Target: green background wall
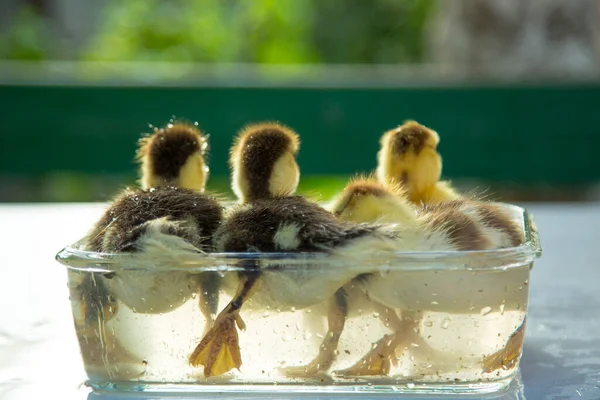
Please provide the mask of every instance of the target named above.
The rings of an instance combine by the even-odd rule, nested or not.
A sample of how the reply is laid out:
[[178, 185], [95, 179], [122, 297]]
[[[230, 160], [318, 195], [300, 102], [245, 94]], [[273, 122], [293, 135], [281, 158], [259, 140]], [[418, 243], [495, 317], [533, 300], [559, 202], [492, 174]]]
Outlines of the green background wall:
[[199, 123], [201, 128], [210, 134], [210, 167], [213, 175], [227, 175], [227, 154], [233, 135], [245, 123], [263, 120], [279, 120], [297, 130], [303, 139], [299, 160], [303, 174], [347, 174], [374, 169], [379, 137], [382, 132], [410, 118], [436, 129], [441, 137], [440, 149], [445, 161], [444, 175], [453, 178], [471, 178], [494, 181], [576, 184], [600, 181], [598, 154], [600, 147], [600, 84], [580, 86], [509, 86], [467, 87], [314, 89], [310, 88], [126, 87], [0, 85], [0, 171], [3, 175], [40, 176], [50, 171], [69, 171], [94, 174], [126, 173], [133, 169], [132, 158], [140, 133], [149, 131], [148, 124], [164, 125], [172, 115]]

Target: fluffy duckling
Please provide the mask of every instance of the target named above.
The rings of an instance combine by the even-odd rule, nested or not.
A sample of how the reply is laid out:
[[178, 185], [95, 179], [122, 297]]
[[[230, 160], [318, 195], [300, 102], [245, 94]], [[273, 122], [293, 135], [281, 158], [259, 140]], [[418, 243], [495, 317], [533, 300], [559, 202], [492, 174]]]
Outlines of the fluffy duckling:
[[[401, 126], [385, 133], [381, 139], [381, 149], [378, 155], [378, 163], [377, 174], [380, 182], [390, 184], [396, 182], [400, 183], [407, 192], [408, 196], [412, 202], [429, 205], [444, 202], [464, 199], [466, 198], [455, 191], [448, 182], [440, 181], [442, 165], [441, 158], [435, 149], [440, 140], [438, 134], [434, 131], [413, 121], [407, 121]], [[492, 206], [480, 204], [476, 206], [480, 215], [486, 220], [483, 227], [493, 227], [485, 232], [492, 235], [501, 230], [510, 236], [500, 235], [500, 240], [503, 236], [506, 242], [499, 247], [510, 247], [510, 242], [516, 243], [521, 241], [520, 232], [518, 234], [511, 228], [509, 219]], [[509, 344], [514, 342], [514, 340], [507, 343], [507, 348], [515, 348]], [[522, 337], [516, 331], [514, 337]]]
[[[214, 236], [214, 245], [218, 252], [320, 252], [353, 259], [355, 263], [367, 249], [392, 251], [398, 247], [397, 233], [386, 226], [344, 222], [320, 206], [301, 197], [292, 195], [296, 189], [299, 173], [295, 158], [299, 143], [297, 135], [287, 128], [277, 124], [268, 123], [248, 127], [242, 131], [231, 151], [232, 181], [233, 188], [243, 204], [233, 210]], [[278, 309], [300, 309], [329, 300], [328, 330], [317, 357], [305, 367], [297, 367], [306, 375], [312, 375], [326, 370], [332, 365], [347, 311], [345, 294], [340, 288], [360, 274], [348, 268], [333, 269], [324, 263], [324, 267], [311, 270], [291, 269], [285, 272], [283, 266], [272, 262], [248, 260], [240, 265], [245, 269], [238, 274], [238, 286], [233, 299], [217, 317], [214, 327], [202, 340], [190, 357], [190, 363], [195, 366], [204, 365], [204, 376], [219, 375], [242, 365], [236, 325], [243, 330], [244, 324], [239, 314], [244, 303], [251, 297], [263, 304], [275, 304]]]
[[[120, 194], [83, 241], [83, 248], [90, 251], [117, 253], [136, 253], [138, 260], [147, 256], [151, 260], [162, 259], [165, 266], [169, 263], [167, 257], [194, 254], [211, 248], [210, 237], [222, 219], [223, 210], [215, 198], [201, 194], [204, 190], [208, 169], [204, 164], [204, 157], [207, 146], [206, 139], [195, 126], [183, 124], [169, 124], [165, 129], [155, 129], [154, 134], [141, 140], [137, 158], [141, 165], [140, 170], [143, 189], [127, 190]], [[194, 275], [178, 272], [168, 272], [153, 274], [122, 271], [118, 273], [88, 274], [77, 284], [72, 285], [72, 297], [79, 305], [80, 312], [74, 320], [79, 333], [93, 338], [97, 330], [98, 321], [108, 321], [118, 310], [114, 295], [134, 310], [145, 313], [159, 313], [178, 306], [187, 300], [192, 291], [199, 291], [200, 308], [206, 320], [205, 331], [209, 329], [216, 315], [218, 286], [217, 275], [212, 273]], [[177, 184], [184, 188], [178, 189], [168, 186]]]
[[442, 169], [442, 158], [436, 150], [439, 140], [439, 135], [434, 131], [414, 121], [407, 121], [402, 125], [385, 133], [380, 140], [381, 148], [378, 154], [378, 161], [377, 174], [379, 181], [385, 184], [399, 184], [404, 188], [409, 199], [415, 203], [430, 204], [459, 199], [460, 197], [451, 187], [448, 182], [439, 181]]
[[[368, 177], [351, 182], [331, 206], [332, 211], [342, 219], [357, 222], [387, 222], [411, 226], [431, 237], [437, 251], [470, 250], [482, 250], [516, 246], [522, 243], [523, 238], [517, 225], [492, 204], [466, 200], [458, 200], [414, 208], [396, 187], [387, 187]], [[390, 326], [394, 333], [381, 339], [373, 349], [355, 365], [338, 373], [344, 375], [379, 375], [388, 373], [395, 350], [401, 343], [417, 343], [422, 351], [430, 349], [418, 333], [422, 318], [421, 309], [435, 301], [434, 311], [453, 313], [463, 313], [471, 307], [480, 309], [489, 305], [503, 302], [507, 309], [515, 309], [524, 305], [510, 301], [503, 287], [499, 289], [486, 274], [469, 276], [473, 284], [482, 287], [476, 296], [469, 292], [468, 298], [456, 298], [456, 291], [448, 291], [447, 288], [459, 287], [464, 276], [459, 273], [455, 276], [449, 274], [433, 275], [398, 273], [396, 279], [392, 276], [381, 277], [371, 276], [360, 281], [362, 289], [368, 292], [369, 298], [389, 308], [402, 310], [402, 320], [392, 317]], [[526, 278], [521, 271], [511, 271], [513, 286], [521, 285]], [[360, 296], [348, 290], [350, 299]], [[395, 312], [388, 309], [386, 314], [395, 317]], [[435, 293], [436, 298], [430, 298], [431, 293]]]
[[[78, 336], [86, 338], [85, 342], [95, 343], [102, 346], [114, 362], [136, 360], [103, 325], [118, 312], [117, 299], [136, 312], [145, 313], [165, 313], [187, 302], [198, 289], [197, 275], [181, 270], [181, 265], [176, 263], [183, 258], [195, 257], [212, 248], [210, 237], [222, 221], [223, 208], [215, 199], [191, 190], [176, 188], [147, 189], [128, 190], [119, 195], [86, 237], [83, 250], [105, 253], [135, 254], [135, 262], [145, 268], [155, 265], [162, 269], [167, 269], [171, 266], [176, 270], [138, 271], [134, 269], [105, 273], [86, 273], [81, 282], [71, 292], [72, 301], [79, 303], [80, 315], [74, 318]], [[113, 372], [109, 369], [104, 360], [94, 358], [98, 352], [92, 346], [91, 351], [81, 351], [89, 369], [103, 364], [110, 377]], [[212, 324], [212, 319], [207, 315], [206, 325]], [[112, 345], [105, 348], [107, 342]]]
[[[206, 159], [206, 153], [208, 149], [208, 138], [194, 125], [177, 122], [160, 129], [155, 129], [153, 133], [139, 140], [136, 158], [139, 164], [140, 177], [140, 184], [143, 189], [169, 187], [178, 187], [203, 193], [209, 176], [209, 169]], [[215, 272], [205, 272], [194, 277], [200, 289], [198, 297], [200, 309], [207, 322], [205, 326], [205, 333], [212, 326], [218, 307], [218, 292], [220, 285], [220, 276]]]

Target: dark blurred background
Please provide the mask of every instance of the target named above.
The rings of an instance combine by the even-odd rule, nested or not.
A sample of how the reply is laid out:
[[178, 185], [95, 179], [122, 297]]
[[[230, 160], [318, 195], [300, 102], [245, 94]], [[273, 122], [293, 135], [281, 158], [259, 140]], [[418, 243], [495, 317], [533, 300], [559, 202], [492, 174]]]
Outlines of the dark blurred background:
[[104, 201], [137, 178], [133, 157], [139, 135], [174, 118], [197, 123], [210, 136], [210, 189], [229, 193], [227, 154], [234, 133], [246, 123], [269, 119], [283, 122], [300, 132], [303, 143], [300, 154], [301, 191], [329, 199], [354, 173], [374, 170], [380, 134], [410, 118], [439, 131], [445, 176], [463, 190], [485, 191], [491, 198], [506, 201], [596, 201], [600, 199], [600, 0], [252, 0], [1, 0], [0, 13], [0, 202], [77, 201]]

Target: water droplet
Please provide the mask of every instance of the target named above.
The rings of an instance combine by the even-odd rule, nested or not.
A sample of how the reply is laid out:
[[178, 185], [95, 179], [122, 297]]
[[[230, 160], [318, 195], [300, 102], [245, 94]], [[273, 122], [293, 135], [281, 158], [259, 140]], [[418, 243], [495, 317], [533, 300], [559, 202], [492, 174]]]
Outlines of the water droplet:
[[373, 315], [374, 318], [377, 318], [381, 315], [377, 312], [374, 312]]
[[420, 346], [416, 343], [411, 343], [411, 347], [416, 348], [417, 348]]
[[194, 126], [198, 126], [199, 124], [196, 120], [194, 123]]
[[488, 314], [492, 311], [491, 307], [487, 306], [487, 307], [482, 308], [480, 312], [481, 315], [484, 316]]
[[265, 317], [265, 318], [270, 316], [270, 312], [266, 311], [263, 313], [263, 317]]
[[436, 301], [432, 301], [431, 304], [433, 305], [437, 305], [440, 303]]
[[415, 384], [413, 383], [406, 383], [406, 387], [410, 389], [411, 389], [415, 387]]
[[307, 309], [306, 312], [306, 313], [310, 313], [313, 311], [311, 309]]
[[290, 310], [292, 311], [290, 312], [295, 312], [296, 310], [296, 308], [292, 306]]
[[505, 309], [505, 304], [501, 304], [500, 307], [500, 311], [501, 315], [504, 315]]
[[423, 324], [427, 327], [431, 327], [433, 326], [433, 322], [431, 321], [427, 321]]
[[441, 328], [444, 329], [448, 329], [450, 321], [450, 319], [446, 318], [442, 321], [441, 326]]
[[424, 363], [423, 365], [422, 363], [422, 367], [427, 369], [432, 367], [432, 364], [428, 363]]

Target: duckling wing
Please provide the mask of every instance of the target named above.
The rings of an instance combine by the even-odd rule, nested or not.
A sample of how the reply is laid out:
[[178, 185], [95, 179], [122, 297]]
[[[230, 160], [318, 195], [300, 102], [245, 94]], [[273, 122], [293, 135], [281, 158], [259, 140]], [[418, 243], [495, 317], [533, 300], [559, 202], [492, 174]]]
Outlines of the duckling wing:
[[214, 242], [217, 251], [236, 252], [303, 252], [324, 251], [346, 244], [354, 239], [373, 234], [377, 229], [375, 225], [347, 223], [336, 218], [326, 210], [318, 205], [298, 196], [287, 197], [258, 201], [249, 206], [244, 206], [232, 213], [229, 218], [215, 233]]
[[[187, 221], [187, 227], [195, 226], [198, 234], [192, 238], [189, 234], [191, 229], [183, 230], [174, 225], [161, 227], [163, 232], [175, 235], [182, 235], [193, 245], [197, 247], [210, 245], [210, 238], [221, 222], [223, 217], [223, 209], [216, 200], [204, 195], [189, 190], [176, 188], [163, 188], [144, 190], [126, 191], [117, 197], [111, 206], [97, 223], [88, 235], [86, 248], [92, 251], [121, 252], [135, 251], [135, 248], [130, 246], [147, 228], [145, 224], [162, 218], [166, 218], [171, 221]], [[107, 235], [113, 236], [107, 239]]]

